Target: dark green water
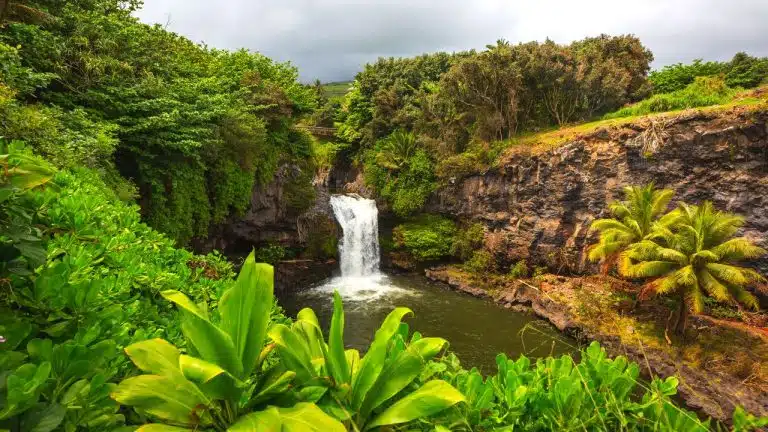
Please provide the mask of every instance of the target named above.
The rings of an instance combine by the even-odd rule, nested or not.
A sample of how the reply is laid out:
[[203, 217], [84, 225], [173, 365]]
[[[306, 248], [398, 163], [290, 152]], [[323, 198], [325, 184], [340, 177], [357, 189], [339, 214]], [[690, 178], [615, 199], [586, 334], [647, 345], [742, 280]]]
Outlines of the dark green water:
[[287, 314], [293, 317], [304, 307], [312, 307], [327, 332], [332, 312], [332, 291], [337, 288], [344, 299], [346, 323], [345, 342], [348, 347], [364, 350], [368, 347], [379, 325], [388, 313], [396, 306], [407, 306], [415, 313], [406, 319], [412, 330], [416, 330], [427, 336], [443, 337], [450, 342], [450, 349], [458, 355], [464, 367], [478, 366], [485, 374], [496, 372], [495, 359], [496, 354], [502, 352], [516, 359], [521, 353], [531, 358], [575, 352], [576, 342], [565, 337], [550, 325], [530, 314], [516, 312], [505, 309], [489, 301], [479, 299], [430, 283], [422, 276], [383, 275], [357, 278], [336, 278], [307, 291], [279, 299]]

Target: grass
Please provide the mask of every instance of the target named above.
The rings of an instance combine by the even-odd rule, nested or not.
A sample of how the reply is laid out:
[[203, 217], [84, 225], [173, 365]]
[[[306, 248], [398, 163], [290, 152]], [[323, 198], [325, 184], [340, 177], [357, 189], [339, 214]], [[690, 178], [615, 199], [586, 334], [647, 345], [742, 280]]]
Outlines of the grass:
[[[656, 121], [675, 117], [685, 112], [690, 112], [692, 109], [677, 109], [671, 111], [647, 114], [625, 111], [626, 116], [619, 118], [617, 113], [606, 118], [586, 123], [556, 128], [550, 130], [523, 134], [504, 141], [505, 149], [495, 163], [499, 165], [503, 164], [515, 156], [522, 154], [540, 154], [561, 146], [568, 143], [594, 134], [603, 129], [616, 129], [643, 121]], [[708, 114], [723, 113], [735, 110], [757, 111], [762, 110], [768, 110], [768, 85], [748, 91], [739, 92], [726, 103], [711, 106], [696, 108], [697, 112]]]
[[731, 102], [741, 91], [727, 86], [721, 77], [697, 77], [695, 81], [683, 89], [669, 93], [654, 95], [642, 101], [605, 115], [605, 119], [619, 118], [686, 109], [725, 104]]
[[324, 84], [322, 85], [325, 96], [330, 99], [345, 96], [352, 84], [352, 81], [344, 81], [342, 82], [335, 82]]

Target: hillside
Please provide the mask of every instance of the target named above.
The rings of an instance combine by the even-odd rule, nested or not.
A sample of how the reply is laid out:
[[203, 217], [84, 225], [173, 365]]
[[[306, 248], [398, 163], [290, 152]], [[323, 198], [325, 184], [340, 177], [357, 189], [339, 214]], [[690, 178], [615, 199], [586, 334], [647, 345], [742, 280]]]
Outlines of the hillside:
[[350, 88], [353, 83], [352, 81], [344, 81], [338, 82], [326, 83], [322, 85], [323, 91], [324, 96], [330, 99], [333, 98], [339, 98], [345, 96], [348, 92]]

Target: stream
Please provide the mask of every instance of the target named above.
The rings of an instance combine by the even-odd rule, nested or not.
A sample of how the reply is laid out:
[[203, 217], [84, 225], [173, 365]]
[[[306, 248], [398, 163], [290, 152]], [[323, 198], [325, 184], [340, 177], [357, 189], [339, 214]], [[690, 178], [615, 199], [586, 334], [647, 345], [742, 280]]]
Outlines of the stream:
[[378, 212], [374, 201], [350, 195], [333, 195], [330, 201], [336, 217], [344, 232], [339, 248], [340, 275], [301, 292], [285, 294], [279, 300], [288, 315], [294, 317], [304, 306], [314, 309], [326, 333], [333, 313], [332, 299], [333, 291], [338, 290], [344, 302], [346, 323], [344, 337], [346, 346], [365, 352], [381, 322], [394, 307], [403, 306], [410, 308], [414, 314], [405, 319], [412, 331], [419, 331], [425, 336], [443, 337], [449, 341], [451, 350], [456, 353], [465, 368], [478, 367], [484, 374], [496, 373], [495, 356], [502, 352], [515, 359], [522, 354], [534, 358], [575, 352], [576, 342], [562, 335], [547, 323], [530, 314], [507, 310], [489, 301], [469, 296], [429, 282], [425, 277], [416, 275], [388, 275], [379, 271]]

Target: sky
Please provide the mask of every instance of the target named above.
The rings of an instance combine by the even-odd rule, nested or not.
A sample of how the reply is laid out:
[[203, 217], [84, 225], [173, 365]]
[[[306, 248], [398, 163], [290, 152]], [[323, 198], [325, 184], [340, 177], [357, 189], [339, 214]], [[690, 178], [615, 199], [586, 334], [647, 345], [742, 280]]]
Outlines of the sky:
[[145, 7], [136, 14], [142, 22], [162, 24], [170, 30], [212, 47], [227, 49], [247, 48], [280, 61], [290, 61], [299, 67], [302, 81], [308, 82], [317, 78], [325, 82], [349, 80], [366, 64], [382, 56], [410, 56], [427, 52], [479, 49], [502, 38], [514, 43], [549, 38], [561, 44], [600, 34], [635, 34], [655, 55], [654, 68], [700, 58], [707, 60], [727, 60], [738, 50], [759, 56], [768, 56], [768, 0], [419, 0], [145, 0]]

